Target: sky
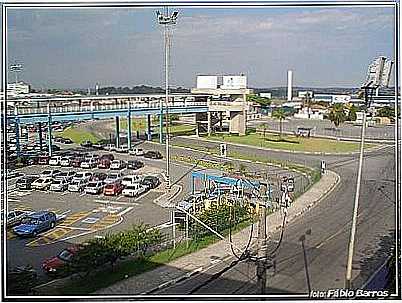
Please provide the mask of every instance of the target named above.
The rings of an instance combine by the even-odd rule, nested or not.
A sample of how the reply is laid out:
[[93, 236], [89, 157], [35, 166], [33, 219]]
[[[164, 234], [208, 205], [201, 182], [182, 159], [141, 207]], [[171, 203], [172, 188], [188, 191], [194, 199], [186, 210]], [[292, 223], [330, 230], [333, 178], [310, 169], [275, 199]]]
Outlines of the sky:
[[[179, 15], [177, 23], [172, 29], [170, 81], [172, 86], [195, 87], [197, 74], [247, 74], [249, 87], [263, 87], [286, 86], [287, 70], [292, 69], [294, 86], [327, 87], [358, 87], [363, 83], [369, 62], [380, 55], [394, 59], [394, 9], [389, 7], [329, 7], [201, 8], [178, 7]], [[155, 12], [158, 8], [143, 7], [113, 8], [91, 8], [23, 9], [9, 8], [7, 18], [7, 51], [9, 63], [22, 62], [24, 69], [19, 78], [37, 88], [93, 88], [97, 82], [101, 86], [129, 86], [141, 85], [164, 86], [164, 54], [163, 29], [156, 21]], [[8, 74], [9, 80], [14, 81], [14, 74]]]

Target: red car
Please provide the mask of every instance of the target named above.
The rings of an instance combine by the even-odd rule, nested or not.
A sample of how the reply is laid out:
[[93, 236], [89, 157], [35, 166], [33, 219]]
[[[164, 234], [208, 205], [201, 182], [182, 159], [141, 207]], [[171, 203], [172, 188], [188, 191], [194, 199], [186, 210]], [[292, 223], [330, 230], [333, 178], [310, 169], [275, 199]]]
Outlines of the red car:
[[110, 168], [111, 160], [108, 158], [100, 158], [98, 161], [98, 168], [104, 169], [108, 169]]
[[78, 157], [74, 158], [71, 161], [71, 166], [74, 167], [80, 167], [81, 164], [84, 160], [84, 158]]
[[106, 195], [117, 195], [121, 193], [124, 187], [122, 183], [120, 182], [113, 182], [115, 183], [108, 184], [104, 187], [103, 194]]
[[67, 265], [72, 262], [73, 259], [76, 254], [80, 249], [81, 247], [77, 245], [78, 246], [72, 246], [67, 248], [62, 251], [56, 256], [47, 259], [42, 263], [42, 267], [47, 273], [48, 274], [52, 275], [63, 274], [64, 266]]

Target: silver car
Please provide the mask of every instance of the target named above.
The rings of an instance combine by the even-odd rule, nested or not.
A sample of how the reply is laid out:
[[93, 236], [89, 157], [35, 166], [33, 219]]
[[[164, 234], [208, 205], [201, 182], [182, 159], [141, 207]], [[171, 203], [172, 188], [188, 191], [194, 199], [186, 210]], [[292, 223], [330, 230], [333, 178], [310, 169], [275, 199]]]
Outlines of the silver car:
[[66, 179], [62, 178], [58, 178], [54, 180], [50, 186], [50, 190], [53, 191], [65, 191], [67, 189], [68, 185], [68, 183]]
[[92, 181], [94, 182], [89, 182], [85, 188], [85, 190], [84, 188], [85, 193], [94, 194], [98, 194], [102, 192], [104, 187], [104, 183], [101, 181]]
[[81, 179], [77, 180], [73, 180], [68, 186], [68, 191], [73, 192], [82, 192], [85, 188], [87, 186], [88, 182], [86, 179]]

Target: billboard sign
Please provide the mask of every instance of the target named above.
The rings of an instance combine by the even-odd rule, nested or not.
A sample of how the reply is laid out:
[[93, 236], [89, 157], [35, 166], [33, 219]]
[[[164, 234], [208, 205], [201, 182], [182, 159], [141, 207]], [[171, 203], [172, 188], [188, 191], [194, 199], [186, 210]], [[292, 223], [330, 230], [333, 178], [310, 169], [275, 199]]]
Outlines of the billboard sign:
[[390, 60], [386, 60], [384, 64], [384, 66], [382, 71], [381, 82], [381, 86], [384, 87], [388, 87], [392, 70], [393, 63], [394, 62]]
[[363, 87], [377, 87], [381, 85], [381, 79], [386, 58], [384, 57], [380, 57], [376, 59], [369, 65], [367, 75], [367, 77]]

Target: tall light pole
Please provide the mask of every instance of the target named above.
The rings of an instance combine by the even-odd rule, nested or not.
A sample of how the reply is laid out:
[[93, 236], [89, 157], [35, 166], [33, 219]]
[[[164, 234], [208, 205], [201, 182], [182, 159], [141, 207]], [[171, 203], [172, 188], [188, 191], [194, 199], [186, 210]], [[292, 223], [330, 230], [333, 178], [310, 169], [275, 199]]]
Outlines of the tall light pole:
[[[166, 7], [165, 15], [158, 11], [156, 12], [158, 23], [164, 26], [164, 36], [165, 58], [165, 91], [166, 121], [166, 137], [165, 141], [166, 149], [166, 167], [167, 187], [169, 190], [171, 185], [170, 178], [170, 165], [169, 142], [169, 115], [168, 111], [169, 93], [169, 64], [170, 48], [169, 25], [174, 25], [176, 24], [178, 12], [174, 11], [170, 16], [169, 13], [169, 9], [170, 8]], [[160, 143], [162, 141], [163, 113], [163, 106], [161, 100], [160, 105]]]
[[352, 286], [351, 284], [352, 276], [352, 267], [356, 230], [359, 201], [361, 183], [364, 149], [365, 132], [367, 111], [370, 106], [373, 94], [376, 90], [378, 88], [382, 86], [384, 87], [388, 86], [393, 62], [383, 57], [379, 57], [369, 65], [367, 79], [361, 88], [364, 90], [364, 97], [365, 101], [363, 113], [363, 119], [361, 131], [360, 153], [357, 179], [352, 223], [348, 248], [348, 253], [346, 274], [345, 281], [345, 288], [349, 290]]

